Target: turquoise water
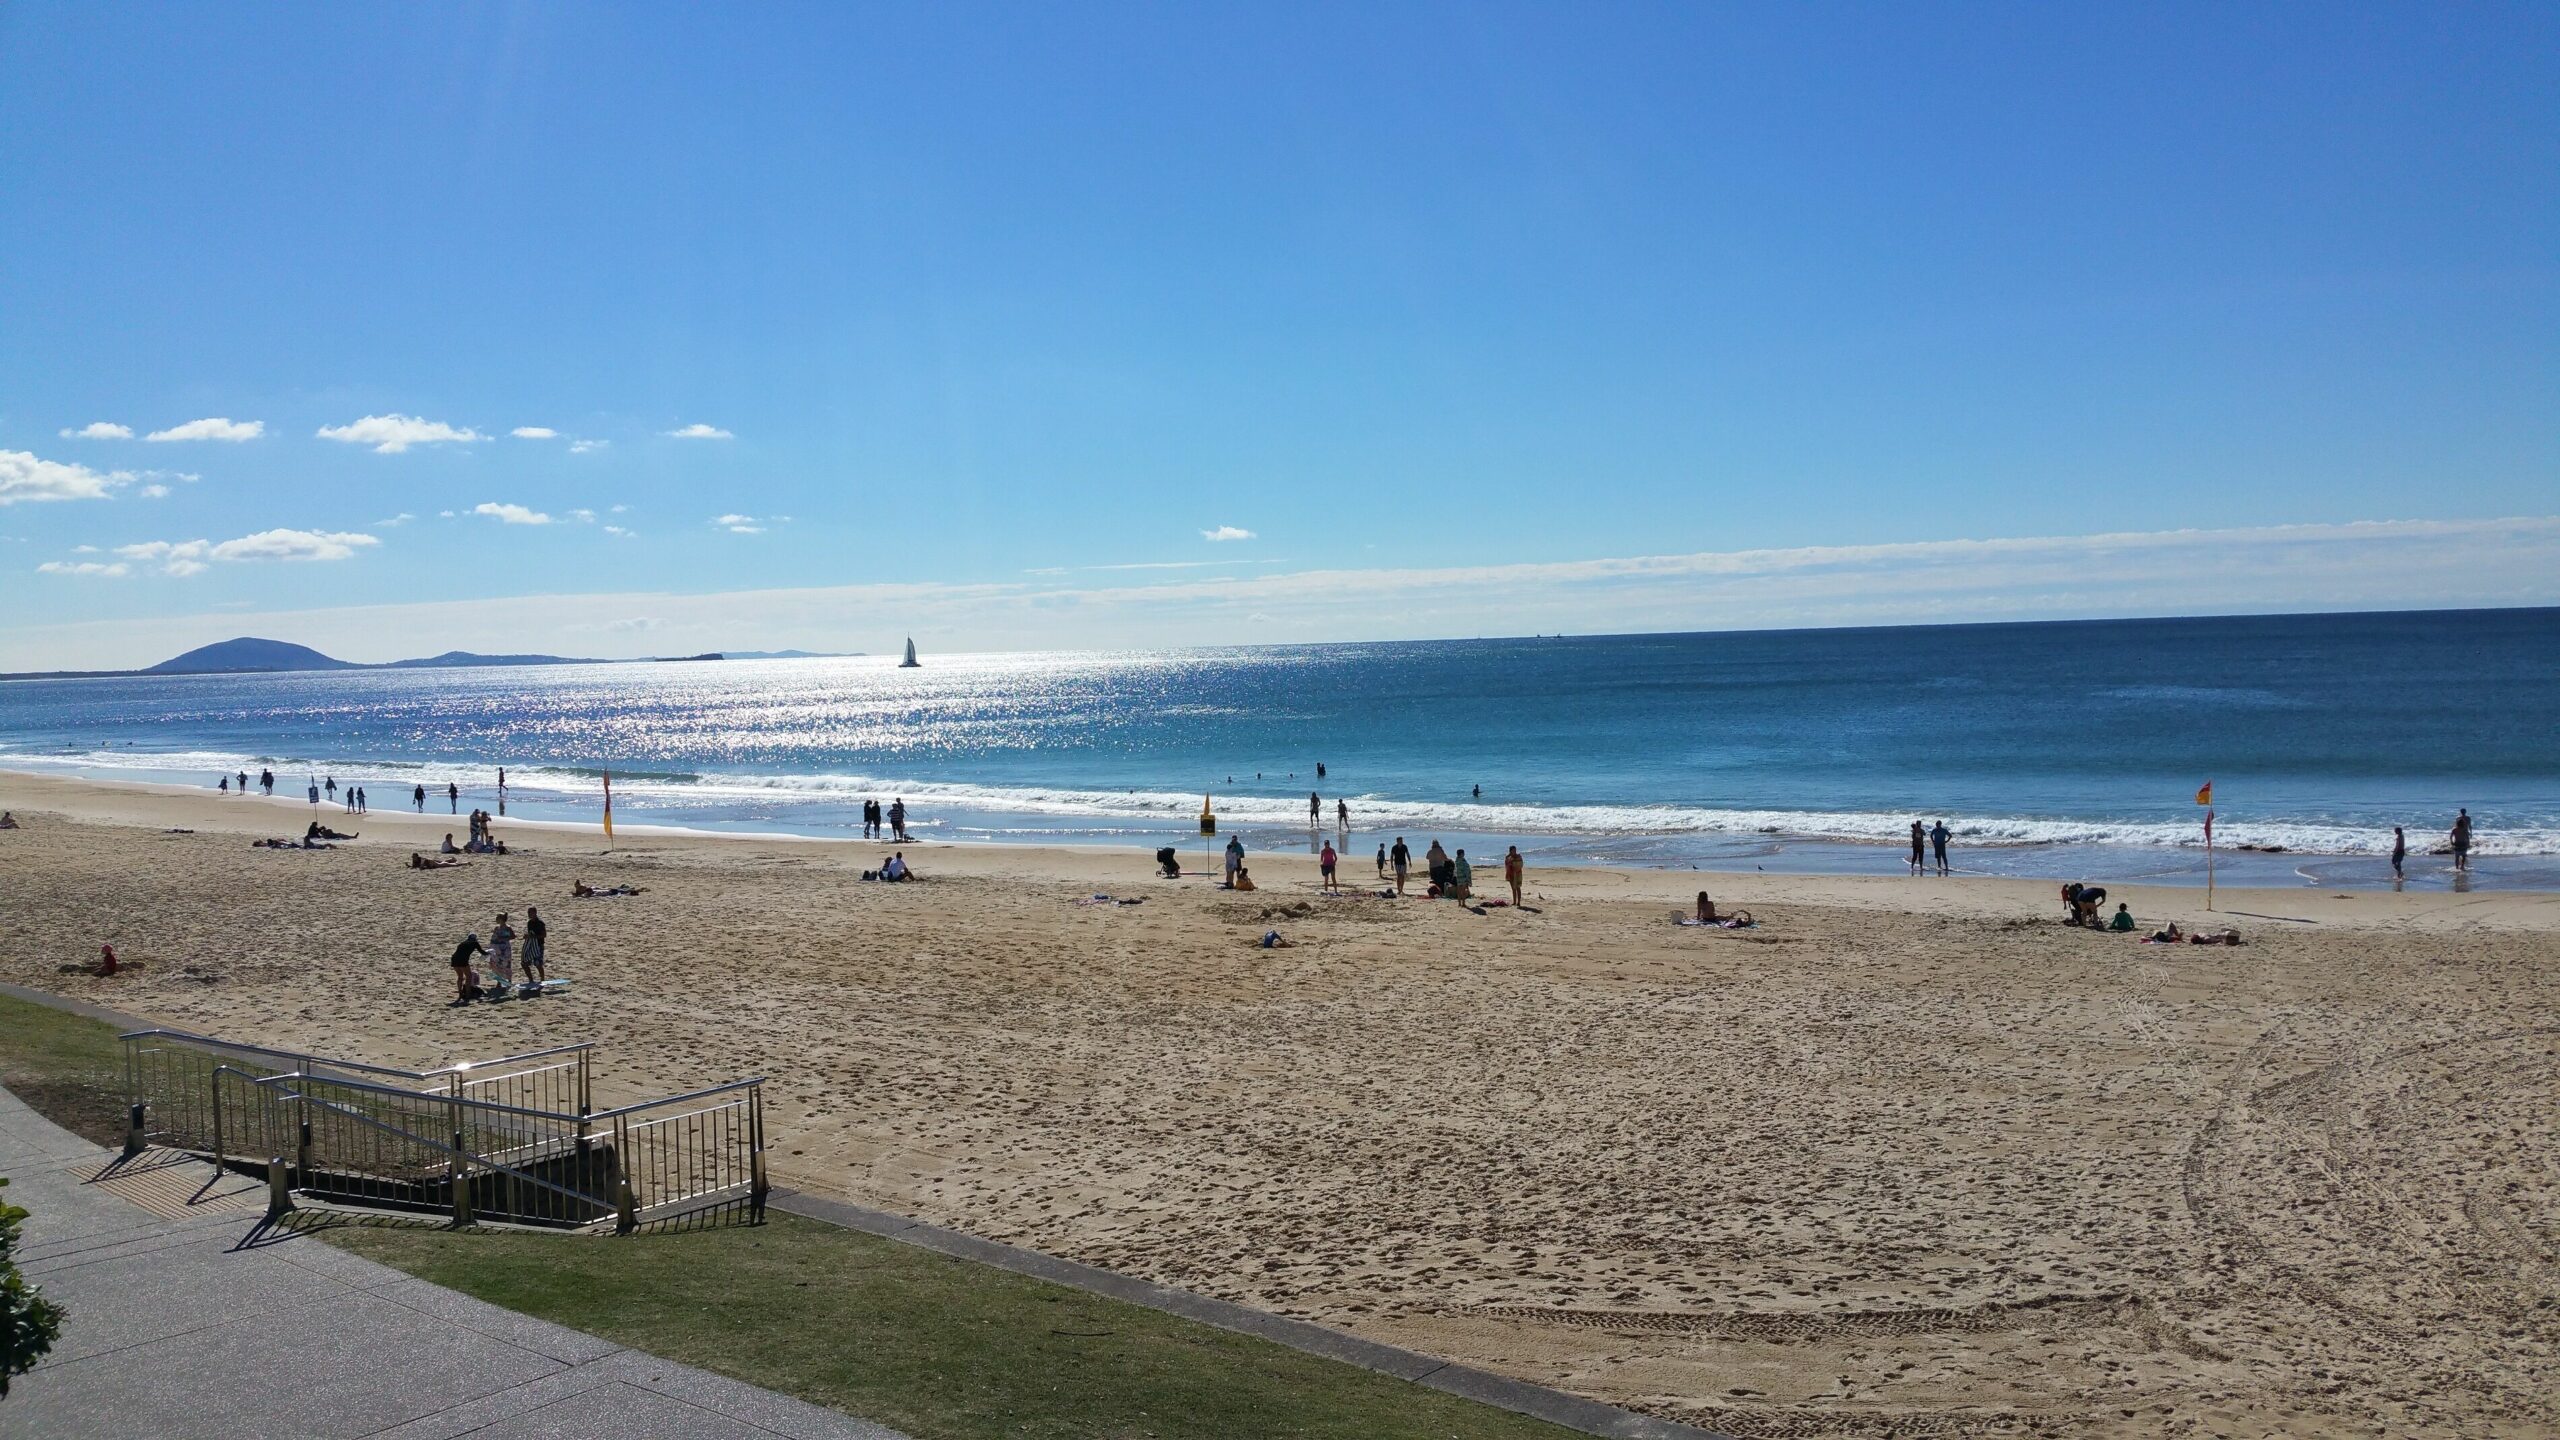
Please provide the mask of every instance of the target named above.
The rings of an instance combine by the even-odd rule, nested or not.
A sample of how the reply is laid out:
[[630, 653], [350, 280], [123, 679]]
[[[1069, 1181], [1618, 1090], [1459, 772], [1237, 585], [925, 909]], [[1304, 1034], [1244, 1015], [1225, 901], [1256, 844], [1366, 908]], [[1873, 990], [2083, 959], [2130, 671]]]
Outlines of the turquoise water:
[[376, 809], [453, 780], [486, 805], [506, 765], [511, 815], [593, 819], [603, 770], [613, 770], [619, 821], [826, 834], [857, 833], [860, 799], [905, 797], [925, 837], [1148, 844], [1192, 835], [1204, 792], [1251, 847], [1308, 849], [1307, 794], [1349, 804], [1355, 854], [1397, 835], [1606, 863], [1897, 872], [1910, 819], [1948, 820], [1960, 868], [1979, 873], [2200, 879], [2198, 784], [2215, 781], [2225, 880], [2353, 885], [2381, 881], [2393, 823], [2410, 827], [2418, 883], [2444, 884], [2443, 864], [2424, 857], [2461, 805], [2479, 822], [2482, 885], [2560, 886], [2560, 614], [2548, 609], [1436, 642], [1129, 653], [933, 656], [917, 671], [869, 658], [11, 682], [0, 686], [0, 765], [212, 784], [215, 774], [272, 767], [298, 793], [306, 775], [365, 783]]

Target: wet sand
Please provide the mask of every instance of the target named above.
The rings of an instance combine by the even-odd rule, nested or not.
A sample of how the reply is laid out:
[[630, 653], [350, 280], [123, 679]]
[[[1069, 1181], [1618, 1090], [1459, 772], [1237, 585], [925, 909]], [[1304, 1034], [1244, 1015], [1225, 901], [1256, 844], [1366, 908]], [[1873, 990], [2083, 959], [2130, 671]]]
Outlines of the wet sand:
[[[0, 799], [28, 828], [0, 833], [0, 975], [227, 1036], [410, 1065], [597, 1039], [601, 1101], [767, 1073], [777, 1179], [1745, 1435], [2551, 1435], [2560, 1412], [2560, 895], [2225, 890], [2213, 918], [2196, 890], [2109, 886], [2145, 920], [2239, 925], [2244, 948], [2168, 947], [2064, 927], [2046, 881], [1533, 871], [1529, 912], [1317, 895], [1308, 858], [1257, 856], [1257, 894], [1152, 879], [1142, 852], [908, 845], [923, 884], [863, 884], [884, 846], [743, 838], [504, 828], [531, 851], [428, 874], [404, 865], [458, 819], [319, 814], [364, 839], [325, 853], [250, 850], [251, 835], [298, 835], [312, 806], [0, 774]], [[533, 902], [549, 918], [561, 1001], [447, 1009], [453, 941]], [[1703, 884], [1764, 922], [1743, 933], [1673, 927], [1667, 917]], [[109, 981], [56, 973], [106, 941], [145, 970]], [[578, 879], [647, 886], [636, 899], [571, 900]], [[1143, 905], [1074, 904], [1098, 889]]]

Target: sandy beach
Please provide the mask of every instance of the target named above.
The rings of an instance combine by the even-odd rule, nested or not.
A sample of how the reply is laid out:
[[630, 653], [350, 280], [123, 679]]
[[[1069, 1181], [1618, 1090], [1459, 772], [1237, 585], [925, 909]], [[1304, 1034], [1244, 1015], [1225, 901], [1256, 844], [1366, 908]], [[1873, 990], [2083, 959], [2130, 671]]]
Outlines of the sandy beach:
[[[1368, 897], [1368, 842], [1346, 858], [1357, 898], [1322, 898], [1307, 856], [1255, 856], [1256, 894], [1151, 878], [1146, 854], [1090, 848], [904, 846], [923, 884], [863, 884], [885, 847], [814, 841], [501, 826], [523, 853], [418, 873], [405, 860], [463, 822], [440, 814], [317, 815], [363, 839], [323, 853], [251, 850], [250, 837], [300, 835], [311, 805], [0, 774], [0, 801], [25, 827], [0, 833], [0, 976], [215, 1034], [409, 1065], [595, 1039], [603, 1101], [768, 1074], [777, 1180], [1358, 1332], [1738, 1435], [2552, 1435], [2560, 1414], [2560, 895], [2227, 891], [2109, 886], [2145, 922], [2236, 924], [2244, 948], [2160, 947], [2063, 926], [2048, 882], [1533, 870], [1528, 912]], [[460, 934], [541, 905], [566, 999], [452, 1009], [446, 956]], [[1670, 925], [1701, 885], [1763, 922], [1740, 933]], [[57, 972], [105, 943], [144, 969], [109, 981]], [[636, 898], [572, 900], [578, 880], [645, 886]], [[1098, 890], [1144, 904], [1077, 904]]]

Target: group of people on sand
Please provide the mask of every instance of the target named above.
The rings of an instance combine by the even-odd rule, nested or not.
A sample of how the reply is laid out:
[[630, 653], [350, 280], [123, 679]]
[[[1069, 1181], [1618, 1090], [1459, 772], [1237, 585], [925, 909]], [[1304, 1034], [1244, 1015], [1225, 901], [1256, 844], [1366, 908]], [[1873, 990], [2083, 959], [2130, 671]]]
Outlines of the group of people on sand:
[[[547, 925], [536, 907], [528, 907], [526, 925], [523, 932], [522, 977], [519, 981], [516, 946], [519, 936], [506, 911], [498, 913], [485, 946], [477, 932], [468, 934], [456, 945], [450, 961], [456, 984], [455, 1006], [478, 1000], [502, 1000], [512, 997], [530, 998], [541, 994], [549, 982], [547, 967]], [[475, 957], [486, 957], [491, 973], [485, 984], [473, 961]]]
[[1952, 832], [1942, 819], [1926, 825], [1916, 818], [1911, 824], [1909, 834], [1910, 845], [1909, 860], [1910, 872], [1915, 875], [1929, 874], [1929, 856], [1934, 851], [1935, 873], [1942, 877], [1949, 875], [1948, 847]]
[[[2072, 926], [2118, 933], [2134, 933], [2140, 929], [2140, 922], [2131, 913], [2128, 902], [2119, 902], [2112, 917], [2101, 920], [2100, 909], [2108, 897], [2105, 887], [2070, 881], [2059, 889], [2066, 912], [2066, 922]], [[2172, 920], [2162, 930], [2145, 937], [2145, 943], [2184, 943], [2237, 946], [2244, 943], [2235, 927], [2211, 933], [2185, 931]]]
[[899, 851], [886, 858], [877, 868], [863, 872], [862, 879], [893, 883], [913, 881], [921, 878], [904, 859], [903, 851]]
[[863, 803], [864, 838], [869, 839], [889, 838], [901, 843], [912, 843], [906, 825], [908, 812], [902, 797], [895, 797], [885, 810], [877, 800], [867, 798]]
[[444, 856], [497, 854], [502, 855], [510, 853], [506, 843], [495, 839], [492, 818], [486, 811], [475, 808], [469, 818], [469, 839], [458, 847], [449, 831], [444, 837], [439, 853]]

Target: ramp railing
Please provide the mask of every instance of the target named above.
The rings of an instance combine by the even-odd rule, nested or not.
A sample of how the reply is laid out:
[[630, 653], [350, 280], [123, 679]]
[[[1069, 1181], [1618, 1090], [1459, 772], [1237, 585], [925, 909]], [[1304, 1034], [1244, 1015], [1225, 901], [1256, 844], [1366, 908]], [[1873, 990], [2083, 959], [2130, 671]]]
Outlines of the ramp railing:
[[272, 1210], [286, 1208], [294, 1195], [333, 1205], [550, 1227], [613, 1226], [617, 1231], [706, 1211], [738, 1207], [760, 1222], [767, 1193], [760, 1077], [594, 1113], [591, 1106], [591, 1045], [580, 1044], [425, 1071], [369, 1065], [162, 1030], [124, 1036], [132, 1123], [129, 1151], [152, 1142], [206, 1156], [220, 1169], [243, 1165], [269, 1170]]

